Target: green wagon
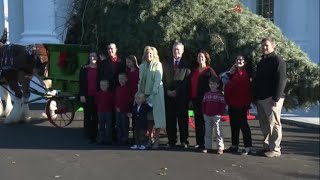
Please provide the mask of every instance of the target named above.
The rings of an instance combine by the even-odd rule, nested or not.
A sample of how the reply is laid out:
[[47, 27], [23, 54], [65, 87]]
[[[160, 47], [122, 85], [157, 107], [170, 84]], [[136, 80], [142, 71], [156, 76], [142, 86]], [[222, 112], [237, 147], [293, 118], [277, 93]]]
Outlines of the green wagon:
[[[75, 113], [80, 107], [81, 105], [78, 99], [79, 85], [79, 73], [80, 69], [83, 64], [87, 63], [88, 59], [88, 54], [89, 46], [74, 45], [54, 44], [41, 44], [37, 46], [38, 54], [45, 61], [47, 61], [46, 68], [47, 72], [45, 76], [40, 78], [41, 84], [33, 82], [44, 89], [44, 92], [41, 92], [33, 88], [31, 88], [32, 93], [39, 95], [39, 98], [34, 99], [28, 102], [29, 103], [42, 99], [47, 99], [46, 110], [46, 114], [48, 119], [54, 126], [59, 127], [64, 127], [70, 125], [74, 119]], [[46, 84], [41, 82], [50, 82], [51, 85]]]

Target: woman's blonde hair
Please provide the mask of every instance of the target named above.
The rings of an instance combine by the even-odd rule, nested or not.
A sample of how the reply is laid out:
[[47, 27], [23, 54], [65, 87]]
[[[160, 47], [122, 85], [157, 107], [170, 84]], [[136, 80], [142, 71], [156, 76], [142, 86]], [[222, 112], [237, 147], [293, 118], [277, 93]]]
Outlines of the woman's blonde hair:
[[146, 46], [144, 49], [144, 51], [142, 59], [144, 61], [146, 61], [145, 56], [146, 56], [146, 52], [149, 50], [151, 50], [152, 54], [153, 52], [153, 57], [152, 61], [159, 61], [159, 59], [158, 52], [156, 48], [151, 46]]

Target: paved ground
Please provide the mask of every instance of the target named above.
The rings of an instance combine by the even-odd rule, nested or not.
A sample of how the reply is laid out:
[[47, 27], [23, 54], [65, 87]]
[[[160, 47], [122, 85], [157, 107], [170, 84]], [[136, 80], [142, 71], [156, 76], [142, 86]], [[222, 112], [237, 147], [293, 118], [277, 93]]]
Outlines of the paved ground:
[[[283, 156], [279, 158], [268, 158], [252, 155], [245, 157], [240, 155], [228, 154], [221, 155], [196, 153], [194, 148], [171, 150], [164, 146], [158, 150], [134, 151], [127, 147], [88, 145], [82, 135], [82, 121], [75, 121], [70, 127], [61, 129], [55, 128], [46, 121], [35, 119], [29, 124], [3, 125], [0, 119], [0, 180], [49, 180], [53, 179], [76, 180], [114, 179], [119, 180], [125, 179], [180, 180], [228, 179], [269, 179], [286, 179], [290, 180], [299, 179], [319, 179], [319, 129], [298, 127], [287, 125], [283, 126]], [[258, 149], [262, 137], [258, 121], [249, 121], [252, 130], [254, 149]], [[223, 124], [226, 148], [230, 145], [230, 129], [228, 123]], [[194, 131], [190, 129], [190, 142], [194, 145]], [[166, 138], [162, 138], [162, 143], [166, 144]], [[40, 114], [33, 113], [35, 118]]]

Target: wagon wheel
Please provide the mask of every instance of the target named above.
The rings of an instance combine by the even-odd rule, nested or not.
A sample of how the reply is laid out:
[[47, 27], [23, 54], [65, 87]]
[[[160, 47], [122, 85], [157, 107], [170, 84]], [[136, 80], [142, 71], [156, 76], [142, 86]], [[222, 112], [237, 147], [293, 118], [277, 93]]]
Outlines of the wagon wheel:
[[46, 107], [46, 114], [49, 121], [52, 124], [56, 127], [65, 127], [72, 123], [73, 120], [75, 115], [75, 110], [73, 104], [73, 103], [69, 98], [65, 97], [53, 97], [48, 100]]

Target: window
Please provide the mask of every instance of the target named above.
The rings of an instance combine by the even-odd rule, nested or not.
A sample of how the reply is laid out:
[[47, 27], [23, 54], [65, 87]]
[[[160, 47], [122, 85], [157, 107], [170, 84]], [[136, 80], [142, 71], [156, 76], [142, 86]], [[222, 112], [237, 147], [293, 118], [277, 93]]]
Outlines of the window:
[[268, 20], [274, 21], [274, 0], [257, 0], [257, 14], [263, 16], [265, 18], [270, 19]]

